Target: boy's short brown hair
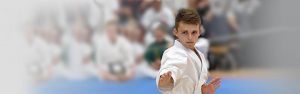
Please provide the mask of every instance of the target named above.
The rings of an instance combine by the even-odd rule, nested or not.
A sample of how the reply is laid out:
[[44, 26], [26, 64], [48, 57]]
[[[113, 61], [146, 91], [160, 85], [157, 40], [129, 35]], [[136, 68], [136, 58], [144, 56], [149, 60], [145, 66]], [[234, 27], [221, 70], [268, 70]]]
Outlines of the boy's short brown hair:
[[[177, 14], [175, 20], [175, 29], [178, 30], [179, 24], [181, 22], [188, 24], [199, 24], [199, 26], [201, 26], [200, 19], [200, 17], [196, 10], [192, 9], [180, 9]], [[200, 27], [199, 28], [200, 30]]]

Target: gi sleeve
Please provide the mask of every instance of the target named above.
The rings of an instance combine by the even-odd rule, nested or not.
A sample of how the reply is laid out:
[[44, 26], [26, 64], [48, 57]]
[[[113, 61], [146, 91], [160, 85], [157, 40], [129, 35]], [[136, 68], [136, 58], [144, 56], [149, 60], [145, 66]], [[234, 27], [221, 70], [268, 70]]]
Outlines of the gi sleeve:
[[[161, 62], [161, 67], [159, 71], [159, 74], [156, 79], [157, 86], [159, 87], [160, 91], [164, 92], [171, 91], [176, 85], [179, 79], [181, 78], [184, 71], [186, 67], [187, 63], [187, 55], [186, 53], [182, 51], [183, 52], [172, 50], [174, 51], [166, 50], [164, 54], [163, 55]], [[171, 72], [171, 76], [174, 82], [173, 86], [161, 88], [158, 85], [159, 80], [161, 75], [168, 72], [169, 71]]]

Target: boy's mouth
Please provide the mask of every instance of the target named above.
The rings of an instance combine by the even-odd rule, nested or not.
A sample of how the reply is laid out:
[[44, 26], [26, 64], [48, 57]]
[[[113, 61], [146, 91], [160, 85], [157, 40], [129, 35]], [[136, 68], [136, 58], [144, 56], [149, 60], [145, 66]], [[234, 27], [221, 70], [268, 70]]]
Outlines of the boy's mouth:
[[187, 44], [191, 44], [195, 42], [186, 42]]

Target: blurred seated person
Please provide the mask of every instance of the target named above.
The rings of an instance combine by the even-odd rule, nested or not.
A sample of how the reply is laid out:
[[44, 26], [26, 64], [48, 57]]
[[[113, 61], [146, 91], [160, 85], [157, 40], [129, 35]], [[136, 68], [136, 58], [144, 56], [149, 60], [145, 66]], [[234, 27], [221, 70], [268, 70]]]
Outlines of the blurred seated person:
[[116, 20], [111, 20], [106, 24], [106, 28], [104, 33], [101, 37], [99, 41], [98, 45], [96, 45], [96, 54], [98, 69], [99, 74], [101, 79], [111, 81], [125, 81], [131, 79], [134, 75], [134, 59], [132, 51], [131, 46], [128, 40], [120, 34], [118, 28], [119, 30], [118, 24]]
[[123, 32], [124, 32], [124, 34], [126, 38], [130, 43], [132, 50], [134, 56], [135, 64], [138, 64], [142, 62], [143, 58], [143, 54], [145, 50], [145, 46], [142, 40], [143, 36], [144, 38], [143, 30], [141, 26], [142, 25], [139, 25], [135, 19], [130, 19], [126, 24], [126, 25]]
[[132, 52], [133, 50], [134, 60], [135, 64], [134, 64], [136, 68], [135, 77], [137, 78], [146, 77], [155, 78], [158, 72], [150, 66], [148, 64], [145, 60], [144, 58], [144, 54], [146, 49], [144, 42], [143, 44], [144, 33], [143, 35], [143, 30], [144, 30], [141, 24], [137, 23], [134, 19], [130, 19], [132, 20], [129, 20], [126, 26], [125, 33], [124, 33], [129, 40], [131, 44]]
[[170, 44], [167, 40], [166, 42], [165, 35], [166, 33], [164, 27], [161, 25], [156, 28], [154, 32], [155, 40], [154, 42], [150, 44], [146, 51], [144, 55], [145, 59], [152, 68], [156, 70], [159, 70], [160, 66], [160, 61], [162, 57], [163, 53], [170, 45]]
[[39, 31], [31, 31], [37, 33], [32, 36], [32, 42], [31, 47], [33, 48], [29, 51], [31, 51], [28, 57], [29, 61], [28, 60], [29, 65], [26, 66], [28, 66], [28, 70], [33, 77], [33, 79], [39, 81], [46, 80], [50, 79], [53, 75], [53, 68], [58, 64], [64, 63], [62, 62], [61, 55], [62, 51], [60, 41], [60, 28], [54, 23], [48, 23], [43, 27], [38, 28], [40, 29], [35, 29]]
[[237, 38], [236, 35], [239, 30], [239, 28], [236, 17], [235, 13], [230, 9], [230, 4], [227, 3], [222, 1], [213, 1], [211, 5], [212, 9], [208, 11], [207, 28], [207, 35], [209, 39], [211, 44], [210, 43], [209, 55], [208, 55], [210, 62], [210, 70], [215, 69], [223, 69], [227, 70], [236, 69], [237, 65], [236, 61], [232, 53], [233, 48], [234, 49], [237, 42]]
[[80, 80], [88, 78], [92, 76], [96, 75], [94, 61], [93, 62], [92, 57], [93, 51], [91, 41], [92, 30], [88, 24], [84, 21], [80, 20], [78, 20], [72, 25], [71, 32], [70, 40], [64, 45], [64, 56], [66, 63], [64, 64], [60, 64], [60, 65], [56, 67], [56, 72], [57, 76], [62, 77], [69, 79], [76, 80]]

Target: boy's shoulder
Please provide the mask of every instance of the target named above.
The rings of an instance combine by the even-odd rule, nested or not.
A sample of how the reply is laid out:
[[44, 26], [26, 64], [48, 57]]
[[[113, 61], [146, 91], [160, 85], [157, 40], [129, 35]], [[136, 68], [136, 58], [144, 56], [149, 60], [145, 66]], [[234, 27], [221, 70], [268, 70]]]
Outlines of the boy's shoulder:
[[178, 56], [182, 56], [186, 57], [188, 55], [186, 51], [185, 50], [175, 46], [173, 46], [165, 50], [163, 54], [166, 55], [176, 56], [174, 55]]

